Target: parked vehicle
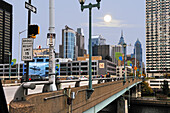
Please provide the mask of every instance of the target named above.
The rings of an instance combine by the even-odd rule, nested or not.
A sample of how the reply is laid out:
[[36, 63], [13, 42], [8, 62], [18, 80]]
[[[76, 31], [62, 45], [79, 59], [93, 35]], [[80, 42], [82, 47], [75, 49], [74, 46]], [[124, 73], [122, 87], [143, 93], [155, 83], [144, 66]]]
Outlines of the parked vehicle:
[[[39, 75], [29, 75], [28, 80], [29, 81], [42, 81], [44, 79]], [[21, 82], [26, 82], [26, 75], [23, 75], [21, 79]]]
[[80, 80], [88, 80], [88, 78], [84, 76], [80, 76], [79, 79]]

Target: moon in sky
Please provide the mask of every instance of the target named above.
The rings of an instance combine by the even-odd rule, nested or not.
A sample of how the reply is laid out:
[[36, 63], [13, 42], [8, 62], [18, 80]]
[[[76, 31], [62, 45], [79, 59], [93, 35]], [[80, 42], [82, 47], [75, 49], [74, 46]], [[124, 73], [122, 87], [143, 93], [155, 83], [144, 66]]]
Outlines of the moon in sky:
[[110, 22], [112, 19], [113, 18], [109, 15], [105, 15], [104, 18], [105, 23], [106, 22]]

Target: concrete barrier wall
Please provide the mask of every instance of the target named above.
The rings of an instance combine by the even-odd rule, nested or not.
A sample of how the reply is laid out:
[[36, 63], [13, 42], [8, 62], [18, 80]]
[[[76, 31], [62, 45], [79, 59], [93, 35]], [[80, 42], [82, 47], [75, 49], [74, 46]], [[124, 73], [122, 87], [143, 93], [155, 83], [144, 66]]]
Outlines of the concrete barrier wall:
[[2, 84], [7, 84], [16, 83], [16, 82], [17, 81], [17, 83], [21, 83], [20, 82], [20, 80], [17, 80], [18, 79], [14, 80], [1, 80]]
[[[67, 105], [67, 96], [63, 95], [64, 94], [64, 90], [60, 90], [60, 91], [51, 92], [38, 94], [30, 95], [26, 97], [26, 101], [18, 102], [11, 101], [9, 111], [11, 113], [66, 113], [70, 111], [71, 110], [71, 106]], [[123, 81], [121, 80], [122, 81], [117, 81], [99, 84], [93, 85], [94, 91], [90, 98], [90, 99], [87, 100], [86, 97], [86, 89], [88, 89], [88, 86], [84, 86], [75, 88], [71, 88], [71, 92], [75, 92], [76, 95], [74, 100], [72, 102], [72, 109], [73, 113], [81, 113], [87, 110], [97, 104], [108, 98], [116, 93], [117, 93], [130, 85], [142, 80], [136, 80], [128, 82], [125, 82], [127, 83], [123, 85]], [[52, 96], [58, 96], [55, 98], [53, 98], [45, 100], [43, 99], [46, 98], [50, 97]]]

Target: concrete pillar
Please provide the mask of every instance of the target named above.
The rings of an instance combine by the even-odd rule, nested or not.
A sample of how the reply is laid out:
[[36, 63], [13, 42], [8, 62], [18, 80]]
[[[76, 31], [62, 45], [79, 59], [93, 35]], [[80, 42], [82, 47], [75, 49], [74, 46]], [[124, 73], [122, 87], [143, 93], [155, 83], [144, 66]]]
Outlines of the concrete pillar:
[[132, 97], [135, 98], [140, 98], [141, 96], [141, 84], [137, 84], [139, 85], [134, 86], [132, 92]]
[[128, 113], [128, 102], [124, 97], [120, 97], [117, 101], [117, 113]]
[[134, 86], [132, 92], [132, 96], [133, 98], [137, 98], [138, 96], [137, 86]]
[[138, 96], [140, 99], [141, 95], [141, 84], [138, 84], [138, 91], [137, 89], [138, 93]]

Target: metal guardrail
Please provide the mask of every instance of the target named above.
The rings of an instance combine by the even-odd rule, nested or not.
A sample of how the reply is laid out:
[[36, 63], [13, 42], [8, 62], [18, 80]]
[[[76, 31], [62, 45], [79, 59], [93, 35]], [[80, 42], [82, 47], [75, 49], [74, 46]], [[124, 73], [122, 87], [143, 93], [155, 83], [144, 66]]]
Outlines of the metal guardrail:
[[[34, 90], [36, 87], [36, 85], [44, 85], [43, 90], [42, 88], [42, 92], [49, 92], [50, 90], [50, 84], [54, 83], [51, 81], [37, 81], [35, 82], [26, 82], [22, 83], [18, 89], [17, 90], [14, 97], [14, 101], [24, 101], [25, 99], [25, 91], [26, 89], [30, 89]], [[84, 80], [77, 79], [73, 80], [58, 80], [57, 79], [56, 84], [58, 90], [61, 83], [65, 83], [76, 82], [75, 87], [80, 87], [80, 82], [83, 81], [88, 81], [88, 79]], [[115, 77], [117, 78], [95, 78], [91, 79], [94, 81], [98, 81], [98, 84], [103, 83], [101, 82], [107, 83], [105, 82], [110, 82], [114, 81], [123, 80], [123, 78]], [[131, 77], [126, 78], [129, 79], [133, 77]]]

